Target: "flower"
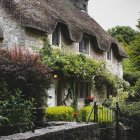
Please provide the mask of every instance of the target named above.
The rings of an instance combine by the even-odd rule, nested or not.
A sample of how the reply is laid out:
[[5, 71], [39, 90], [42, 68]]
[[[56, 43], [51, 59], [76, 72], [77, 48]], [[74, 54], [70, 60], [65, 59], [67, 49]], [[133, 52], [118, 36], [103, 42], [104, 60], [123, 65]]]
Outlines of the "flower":
[[93, 101], [95, 98], [95, 96], [87, 96], [87, 98], [86, 98], [89, 102], [93, 102]]
[[74, 117], [75, 119], [78, 115], [78, 112], [74, 112]]

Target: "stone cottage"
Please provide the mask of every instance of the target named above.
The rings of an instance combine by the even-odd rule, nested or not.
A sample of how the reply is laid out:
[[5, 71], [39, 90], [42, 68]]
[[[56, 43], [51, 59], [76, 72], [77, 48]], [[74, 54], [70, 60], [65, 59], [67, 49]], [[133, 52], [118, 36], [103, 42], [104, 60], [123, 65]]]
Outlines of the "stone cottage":
[[[0, 0], [0, 47], [12, 47], [16, 45], [18, 46], [31, 48], [36, 47], [43, 48], [43, 37], [47, 34], [51, 44], [55, 48], [61, 49], [66, 48], [71, 51], [77, 54], [84, 53], [88, 57], [98, 60], [102, 60], [106, 62], [108, 70], [114, 74], [121, 78], [123, 75], [122, 63], [122, 59], [127, 56], [124, 49], [120, 47], [118, 43], [93, 19], [88, 15], [88, 0]], [[61, 85], [61, 91], [57, 82], [54, 82], [50, 90], [46, 91], [50, 98], [48, 102], [50, 106], [60, 105], [65, 95], [68, 91], [69, 85], [68, 83]], [[78, 101], [79, 105], [84, 105], [84, 100], [87, 95], [91, 94], [89, 84], [85, 82], [78, 83], [76, 91], [77, 91]], [[103, 95], [106, 96], [106, 94]]]

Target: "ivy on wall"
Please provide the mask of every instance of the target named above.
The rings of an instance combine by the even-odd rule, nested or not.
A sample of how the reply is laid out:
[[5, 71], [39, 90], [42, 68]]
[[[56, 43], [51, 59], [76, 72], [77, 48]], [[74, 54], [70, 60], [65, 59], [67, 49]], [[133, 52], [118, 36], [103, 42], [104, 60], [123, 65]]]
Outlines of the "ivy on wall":
[[49, 43], [49, 42], [46, 37], [44, 40], [44, 46], [40, 51], [40, 53], [42, 57], [42, 61], [46, 64], [57, 73], [61, 75], [62, 77], [78, 79], [87, 80], [94, 83], [96, 88], [98, 89], [103, 85], [107, 85], [107, 87], [111, 94], [117, 94], [118, 90], [119, 89], [123, 89], [127, 87], [127, 85], [125, 81], [112, 74], [107, 70], [104, 62], [103, 62], [88, 58], [83, 54], [77, 54], [70, 52], [66, 50], [53, 49], [53, 48]]

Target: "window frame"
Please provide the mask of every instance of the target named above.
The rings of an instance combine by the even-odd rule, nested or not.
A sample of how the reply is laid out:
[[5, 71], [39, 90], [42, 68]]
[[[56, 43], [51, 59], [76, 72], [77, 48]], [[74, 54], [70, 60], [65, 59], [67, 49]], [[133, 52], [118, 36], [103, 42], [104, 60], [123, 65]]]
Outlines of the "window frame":
[[[61, 28], [59, 26], [56, 27], [55, 30], [53, 31], [53, 33], [52, 33], [52, 44], [54, 46], [60, 47], [61, 46]], [[57, 39], [54, 39], [55, 37], [57, 37]], [[57, 41], [56, 41], [57, 40]], [[55, 41], [56, 41], [56, 42]]]
[[108, 61], [112, 61], [112, 49], [111, 47], [108, 53], [107, 51], [107, 59]]
[[88, 82], [80, 82], [79, 85], [79, 91], [78, 98], [84, 98], [84, 99], [89, 95], [90, 91], [89, 86], [90, 86]]
[[3, 47], [3, 40], [5, 39], [1, 38], [0, 39], [0, 47]]
[[90, 44], [91, 42], [90, 37], [84, 36], [83, 36], [81, 41], [79, 43], [79, 52], [82, 53], [87, 54], [85, 55], [90, 55]]

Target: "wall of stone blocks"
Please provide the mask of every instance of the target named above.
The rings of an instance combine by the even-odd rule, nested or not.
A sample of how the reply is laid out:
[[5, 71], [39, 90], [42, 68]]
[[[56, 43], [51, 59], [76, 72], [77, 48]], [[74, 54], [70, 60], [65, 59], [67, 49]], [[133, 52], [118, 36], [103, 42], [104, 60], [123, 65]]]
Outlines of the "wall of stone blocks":
[[3, 41], [2, 45], [3, 47], [7, 47], [10, 48], [8, 47], [19, 46], [25, 46], [25, 35], [24, 28], [17, 23], [13, 18], [12, 15], [9, 14], [5, 12], [5, 11], [1, 6], [0, 4], [0, 29], [2, 30], [3, 34]]
[[54, 129], [48, 128], [39, 129], [35, 131], [35, 133], [30, 132], [17, 134], [9, 136], [1, 137], [0, 140], [6, 139], [11, 140], [15, 139], [18, 140], [99, 140], [100, 138], [100, 132], [99, 127], [97, 123], [93, 123], [91, 124], [86, 124], [68, 125], [66, 127], [66, 125], [62, 127], [63, 126], [55, 126]]

